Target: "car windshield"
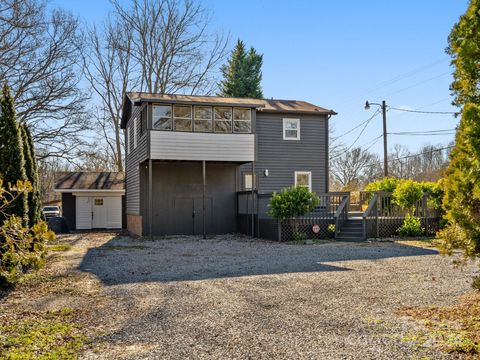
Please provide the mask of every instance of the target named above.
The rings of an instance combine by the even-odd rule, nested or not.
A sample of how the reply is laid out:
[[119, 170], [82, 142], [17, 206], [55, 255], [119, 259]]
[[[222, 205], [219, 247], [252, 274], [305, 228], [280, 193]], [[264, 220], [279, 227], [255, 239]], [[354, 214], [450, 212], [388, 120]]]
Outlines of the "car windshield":
[[43, 211], [57, 211], [60, 209], [57, 207], [45, 207], [44, 206]]

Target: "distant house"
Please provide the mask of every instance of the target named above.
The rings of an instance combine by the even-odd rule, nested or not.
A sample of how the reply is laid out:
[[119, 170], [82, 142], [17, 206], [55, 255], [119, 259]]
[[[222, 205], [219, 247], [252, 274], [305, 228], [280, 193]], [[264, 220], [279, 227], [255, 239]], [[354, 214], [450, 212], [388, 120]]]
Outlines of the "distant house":
[[[124, 100], [121, 127], [125, 129], [126, 159], [126, 205], [127, 227], [131, 233], [150, 235], [187, 234], [215, 234], [241, 231], [242, 224], [239, 220], [239, 207], [250, 206], [239, 195], [253, 190], [266, 196], [285, 187], [294, 185], [305, 186], [318, 193], [328, 193], [328, 123], [333, 111], [302, 101], [212, 97], [206, 96], [162, 95], [147, 93], [128, 93]], [[258, 210], [258, 218], [268, 218], [265, 202]]]
[[120, 172], [59, 172], [55, 174], [55, 184], [54, 191], [61, 194], [62, 208], [62, 214], [65, 219], [70, 230], [111, 229], [122, 229], [126, 223], [124, 218], [125, 212], [124, 204], [125, 196], [124, 173]]

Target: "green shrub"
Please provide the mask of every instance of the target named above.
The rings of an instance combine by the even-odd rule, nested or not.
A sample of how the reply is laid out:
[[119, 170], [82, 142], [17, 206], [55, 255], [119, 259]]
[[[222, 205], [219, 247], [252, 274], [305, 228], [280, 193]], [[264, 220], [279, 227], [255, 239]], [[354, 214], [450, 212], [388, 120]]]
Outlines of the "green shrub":
[[421, 222], [420, 218], [414, 216], [409, 213], [407, 213], [405, 217], [404, 221], [402, 225], [397, 231], [400, 236], [405, 236], [403, 237], [412, 236], [418, 236], [422, 234], [424, 230], [421, 226]]
[[269, 209], [269, 215], [276, 219], [282, 220], [304, 215], [313, 210], [319, 203], [319, 199], [317, 195], [305, 187], [291, 187], [283, 189], [280, 193], [274, 193], [268, 205]]
[[32, 268], [38, 268], [43, 266], [46, 253], [47, 253], [46, 242], [54, 239], [54, 233], [48, 229], [47, 224], [41, 220], [30, 228], [25, 226], [23, 219], [18, 216], [12, 215], [6, 212], [9, 207], [10, 203], [19, 197], [31, 191], [31, 183], [27, 182], [18, 181], [15, 187], [11, 186], [8, 190], [3, 187], [3, 182], [0, 178], [0, 211], [6, 218], [0, 228], [0, 285], [5, 284], [14, 285], [26, 271]]
[[393, 177], [385, 177], [385, 178], [370, 183], [366, 186], [364, 190], [367, 191], [378, 191], [393, 192], [396, 188], [399, 181], [397, 178]]
[[398, 181], [397, 185], [392, 195], [394, 203], [400, 206], [401, 208], [409, 210], [413, 210], [417, 202], [422, 199], [423, 193], [423, 189], [421, 183], [409, 179], [405, 180], [401, 179], [403, 180]]
[[424, 193], [426, 193], [430, 195], [429, 200], [429, 205], [435, 209], [436, 210], [440, 210], [442, 205], [442, 201], [444, 194], [444, 192], [440, 184], [442, 182], [440, 181], [438, 182], [421, 182], [420, 184]]

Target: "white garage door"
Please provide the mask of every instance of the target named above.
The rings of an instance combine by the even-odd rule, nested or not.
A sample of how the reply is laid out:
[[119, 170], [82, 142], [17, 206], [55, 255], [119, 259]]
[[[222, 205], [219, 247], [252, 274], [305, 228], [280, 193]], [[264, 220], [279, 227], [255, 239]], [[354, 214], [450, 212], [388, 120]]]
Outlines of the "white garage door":
[[92, 229], [118, 229], [122, 228], [122, 205], [121, 196], [76, 196], [76, 228], [79, 230]]

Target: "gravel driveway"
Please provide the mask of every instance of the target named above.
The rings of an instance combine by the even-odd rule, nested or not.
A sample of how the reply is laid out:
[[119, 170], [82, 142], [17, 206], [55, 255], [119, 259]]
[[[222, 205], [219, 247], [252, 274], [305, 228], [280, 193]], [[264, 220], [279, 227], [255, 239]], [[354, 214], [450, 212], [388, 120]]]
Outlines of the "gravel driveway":
[[[89, 300], [94, 312], [93, 321], [100, 334], [93, 340], [93, 349], [84, 354], [84, 358], [173, 359], [419, 359], [423, 357], [434, 359], [450, 359], [454, 357], [408, 340], [417, 332], [420, 325], [409, 319], [399, 317], [394, 313], [399, 307], [448, 304], [470, 289], [471, 277], [475, 270], [473, 265], [462, 270], [453, 267], [451, 258], [440, 257], [434, 249], [409, 246], [393, 243], [330, 243], [310, 245], [291, 245], [231, 236], [220, 236], [207, 240], [191, 237], [174, 238], [151, 241], [118, 236], [97, 236], [83, 235], [65, 255], [61, 265], [97, 283], [98, 296]], [[79, 300], [71, 306], [88, 306]]]

